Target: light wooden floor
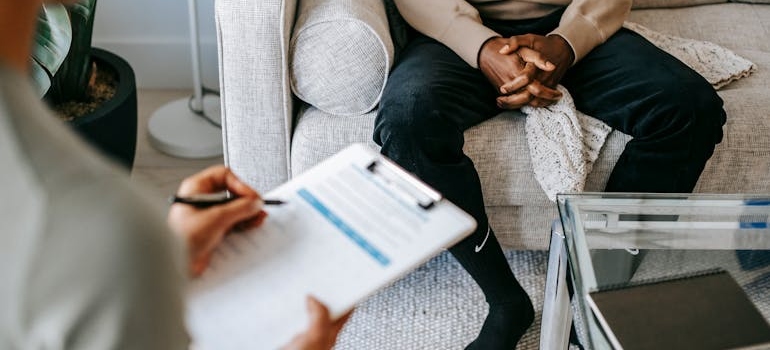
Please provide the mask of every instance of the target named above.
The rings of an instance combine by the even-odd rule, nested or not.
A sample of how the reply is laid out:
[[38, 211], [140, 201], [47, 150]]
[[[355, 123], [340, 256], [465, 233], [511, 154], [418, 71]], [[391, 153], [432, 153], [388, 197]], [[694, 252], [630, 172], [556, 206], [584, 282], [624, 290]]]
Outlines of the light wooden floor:
[[138, 134], [136, 154], [132, 177], [133, 181], [142, 184], [161, 197], [166, 198], [175, 192], [181, 180], [190, 175], [211, 165], [224, 163], [222, 157], [199, 160], [194, 160], [175, 158], [161, 153], [150, 146], [147, 135], [147, 122], [154, 111], [169, 101], [191, 95], [191, 90], [155, 90], [139, 89], [138, 94]]

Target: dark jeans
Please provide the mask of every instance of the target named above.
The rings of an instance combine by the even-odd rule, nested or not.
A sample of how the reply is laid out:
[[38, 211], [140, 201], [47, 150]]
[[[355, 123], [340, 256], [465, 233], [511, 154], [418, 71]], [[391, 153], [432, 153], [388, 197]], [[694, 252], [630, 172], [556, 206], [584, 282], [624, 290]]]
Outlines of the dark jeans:
[[[606, 191], [648, 192], [691, 192], [714, 148], [721, 140], [725, 114], [722, 101], [705, 79], [679, 61], [631, 31], [622, 29], [571, 68], [561, 82], [570, 92], [578, 109], [633, 137], [620, 157], [607, 183]], [[384, 154], [434, 187], [450, 200], [474, 216], [480, 225], [476, 234], [486, 232], [487, 222], [478, 175], [471, 160], [463, 152], [463, 131], [501, 113], [495, 102], [497, 92], [478, 69], [472, 68], [443, 44], [418, 34], [406, 47], [391, 74], [383, 95], [375, 124], [374, 139]], [[527, 33], [546, 34], [558, 25], [561, 11], [539, 19], [518, 21], [490, 21], [485, 24], [506, 37]]]

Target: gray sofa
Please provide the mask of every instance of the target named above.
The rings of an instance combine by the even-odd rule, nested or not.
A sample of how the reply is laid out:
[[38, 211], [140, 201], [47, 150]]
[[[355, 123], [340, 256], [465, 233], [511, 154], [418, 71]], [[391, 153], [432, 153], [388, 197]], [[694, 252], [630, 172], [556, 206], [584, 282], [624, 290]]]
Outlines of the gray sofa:
[[[367, 143], [375, 148], [371, 136], [377, 101], [400, 44], [399, 31], [390, 31], [398, 24], [382, 2], [374, 0], [217, 0], [216, 6], [223, 113], [223, 133], [226, 163], [250, 184], [264, 193], [353, 142]], [[708, 164], [695, 192], [734, 193], [770, 193], [770, 31], [770, 5], [708, 0], [636, 1], [630, 20], [665, 33], [717, 43], [754, 62], [758, 68], [755, 74], [730, 85], [720, 91], [728, 116], [724, 139]], [[557, 216], [556, 207], [545, 195], [534, 178], [524, 135], [524, 118], [517, 112], [507, 112], [467, 131], [465, 150], [477, 165], [491, 222], [504, 245], [520, 249], [547, 249], [549, 223]], [[587, 191], [602, 190], [612, 168], [629, 137], [613, 131], [589, 177]]]

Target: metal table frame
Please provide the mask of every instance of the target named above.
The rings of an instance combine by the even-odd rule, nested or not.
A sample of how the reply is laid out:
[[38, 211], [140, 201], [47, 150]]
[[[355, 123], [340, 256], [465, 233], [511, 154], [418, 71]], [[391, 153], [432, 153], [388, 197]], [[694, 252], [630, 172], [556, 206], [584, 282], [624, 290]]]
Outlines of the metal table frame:
[[544, 298], [540, 340], [540, 349], [544, 350], [559, 349], [567, 349], [569, 345], [569, 339], [572, 322], [572, 310], [570, 304], [570, 295], [568, 285], [568, 262], [564, 232], [559, 219], [553, 221], [551, 229], [551, 237]]

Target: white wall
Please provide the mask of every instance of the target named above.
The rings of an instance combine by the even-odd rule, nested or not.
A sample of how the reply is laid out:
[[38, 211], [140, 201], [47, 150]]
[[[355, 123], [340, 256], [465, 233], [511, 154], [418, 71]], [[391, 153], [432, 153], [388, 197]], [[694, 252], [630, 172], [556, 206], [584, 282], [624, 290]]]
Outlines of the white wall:
[[[94, 46], [107, 49], [121, 56], [129, 62], [135, 70], [138, 87], [143, 88], [192, 88], [192, 76], [188, 12], [188, 0], [100, 0], [97, 5], [97, 11], [93, 42]], [[214, 16], [214, 0], [197, 0], [204, 85], [218, 90], [217, 61]]]

